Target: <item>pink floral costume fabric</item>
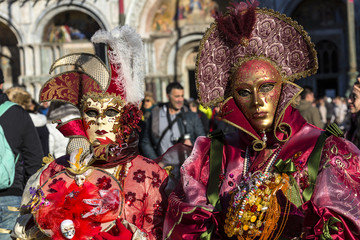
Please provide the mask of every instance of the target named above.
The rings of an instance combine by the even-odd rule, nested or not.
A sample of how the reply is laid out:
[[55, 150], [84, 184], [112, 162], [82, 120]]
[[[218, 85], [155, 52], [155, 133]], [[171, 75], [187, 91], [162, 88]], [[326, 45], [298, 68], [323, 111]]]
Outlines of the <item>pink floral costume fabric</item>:
[[[297, 170], [289, 174], [296, 181], [293, 188], [295, 196], [292, 200], [289, 213], [285, 216], [283, 213], [284, 207], [289, 202], [284, 195], [278, 197], [282, 212], [279, 222], [285, 220], [286, 225], [279, 239], [360, 239], [360, 214], [359, 210], [360, 198], [359, 193], [360, 189], [359, 156], [360, 152], [355, 145], [345, 139], [333, 136], [327, 138], [321, 155], [321, 159], [315, 186], [311, 199], [305, 202], [301, 196], [304, 190], [309, 186], [308, 159], [322, 130], [307, 123], [296, 110], [289, 107], [283, 120], [292, 126], [292, 134], [290, 140], [284, 144], [278, 158], [283, 161], [290, 159]], [[164, 239], [202, 239], [203, 234], [211, 229], [213, 233], [211, 239], [229, 239], [224, 232], [223, 226], [229, 204], [231, 193], [236, 187], [237, 182], [241, 181], [246, 147], [249, 143], [244, 133], [240, 132], [235, 134], [225, 136], [224, 140], [221, 173], [219, 177], [220, 184], [219, 189], [219, 196], [223, 211], [219, 212], [210, 204], [207, 198], [207, 192], [209, 176], [209, 154], [211, 139], [204, 137], [198, 138], [193, 151], [182, 167], [181, 172], [182, 176], [181, 187], [169, 196], [169, 204], [164, 227]], [[263, 157], [259, 152], [250, 156], [252, 165], [256, 164], [258, 159]]]

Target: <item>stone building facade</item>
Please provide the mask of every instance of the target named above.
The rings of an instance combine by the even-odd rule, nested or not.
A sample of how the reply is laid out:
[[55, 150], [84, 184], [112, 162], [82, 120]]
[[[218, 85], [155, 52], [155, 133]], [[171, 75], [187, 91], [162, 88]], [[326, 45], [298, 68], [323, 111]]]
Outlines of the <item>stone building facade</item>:
[[[0, 57], [1, 67], [5, 76], [5, 88], [17, 85], [24, 86], [36, 99], [43, 83], [50, 77], [48, 72], [53, 61], [66, 54], [74, 52], [95, 52], [94, 46], [89, 42], [91, 35], [100, 28], [110, 30], [120, 24], [126, 24], [135, 28], [143, 38], [145, 46], [146, 64], [146, 77], [144, 82], [146, 89], [154, 93], [157, 101], [166, 101], [165, 88], [169, 81], [179, 81], [185, 88], [185, 98], [196, 98], [195, 73], [195, 64], [199, 41], [212, 21], [211, 15], [217, 10], [223, 12], [229, 1], [213, 0], [81, 0], [30, 0], [8, 1], [0, 0]], [[347, 33], [347, 15], [346, 2], [352, 0], [259, 0], [262, 7], [268, 7], [292, 17], [299, 21], [309, 33], [318, 50], [320, 67], [318, 74], [310, 78], [300, 81], [299, 85], [309, 85], [313, 87], [319, 96], [326, 95], [336, 95], [345, 96], [349, 80], [349, 49]], [[360, 1], [354, 1], [355, 9], [355, 27], [356, 45], [360, 46]], [[357, 60], [360, 60], [360, 47], [357, 48]]]

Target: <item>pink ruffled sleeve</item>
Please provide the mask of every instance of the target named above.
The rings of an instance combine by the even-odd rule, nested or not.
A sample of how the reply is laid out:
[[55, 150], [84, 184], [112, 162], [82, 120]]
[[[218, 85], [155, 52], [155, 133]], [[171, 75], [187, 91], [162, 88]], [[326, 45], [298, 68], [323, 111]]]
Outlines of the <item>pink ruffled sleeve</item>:
[[206, 191], [209, 172], [209, 157], [210, 139], [203, 137], [199, 137], [196, 142], [189, 158], [184, 163], [181, 169], [181, 186], [169, 196], [168, 207], [165, 220], [163, 238], [166, 239], [182, 239], [191, 240], [200, 239], [200, 236], [212, 228], [216, 231], [218, 223], [217, 220], [218, 217], [216, 213], [213, 213], [214, 207], [207, 203]]
[[321, 167], [317, 179], [315, 188], [311, 199], [303, 207], [306, 213], [304, 224], [306, 239], [360, 239], [360, 197], [359, 193], [360, 189], [360, 163], [359, 159], [360, 151], [350, 142], [346, 140], [332, 136], [328, 138], [323, 149]]

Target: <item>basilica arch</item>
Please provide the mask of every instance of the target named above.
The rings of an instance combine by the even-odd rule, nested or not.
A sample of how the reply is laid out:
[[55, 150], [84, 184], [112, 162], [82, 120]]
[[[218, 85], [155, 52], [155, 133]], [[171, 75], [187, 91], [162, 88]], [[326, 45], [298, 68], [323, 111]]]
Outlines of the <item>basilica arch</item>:
[[[95, 31], [101, 28], [106, 30], [110, 30], [119, 25], [120, 14], [118, 6], [119, 0], [61, 0], [33, 1], [25, 0], [23, 1], [0, 1], [0, 59], [2, 62], [1, 68], [5, 71], [6, 77], [5, 79], [7, 87], [16, 86], [22, 86], [26, 88], [37, 101], [38, 99], [38, 93], [42, 85], [50, 76], [49, 72], [50, 66], [54, 60], [66, 54], [74, 52], [98, 52], [90, 42], [89, 39]], [[88, 23], [88, 26], [79, 24]]]
[[21, 40], [20, 36], [21, 36], [13, 25], [8, 23], [4, 19], [0, 17], [0, 62], [1, 66], [4, 76], [5, 81], [4, 84], [4, 89], [8, 88], [12, 86], [14, 82], [17, 83], [20, 72], [20, 55], [19, 50], [17, 46]]
[[311, 37], [318, 54], [319, 69], [316, 75], [306, 79], [299, 80], [297, 84], [311, 86], [318, 97], [329, 96], [329, 97], [342, 96], [346, 95], [348, 80], [347, 73], [349, 64], [347, 56], [348, 46], [346, 4], [343, 0], [320, 0], [315, 2], [311, 0], [304, 0], [300, 1], [291, 1], [287, 7], [287, 11], [291, 11], [290, 16], [301, 24]]
[[[31, 44], [24, 44], [19, 46], [20, 51], [24, 57], [22, 64], [24, 66], [21, 77], [25, 83], [26, 88], [29, 89], [36, 100], [41, 87], [44, 82], [49, 79], [49, 70], [52, 62], [62, 56], [74, 52], [84, 52], [95, 53], [94, 45], [90, 41], [91, 36], [99, 29], [111, 30], [111, 26], [106, 20], [102, 13], [98, 11], [93, 7], [87, 8], [86, 4], [81, 6], [76, 4], [72, 5], [65, 4], [61, 5], [54, 4], [47, 7], [36, 19], [30, 28], [33, 38]], [[60, 68], [54, 72], [59, 72]]]
[[58, 16], [62, 14], [71, 13], [69, 12], [75, 13], [79, 13], [87, 16], [95, 22], [102, 29], [111, 30], [111, 24], [106, 20], [106, 16], [103, 15], [105, 14], [92, 5], [89, 5], [85, 2], [80, 5], [75, 3], [71, 4], [72, 5], [66, 4], [53, 4], [47, 7], [37, 18], [32, 26], [31, 31], [36, 37], [34, 40], [36, 42], [43, 42], [43, 33], [46, 27]]

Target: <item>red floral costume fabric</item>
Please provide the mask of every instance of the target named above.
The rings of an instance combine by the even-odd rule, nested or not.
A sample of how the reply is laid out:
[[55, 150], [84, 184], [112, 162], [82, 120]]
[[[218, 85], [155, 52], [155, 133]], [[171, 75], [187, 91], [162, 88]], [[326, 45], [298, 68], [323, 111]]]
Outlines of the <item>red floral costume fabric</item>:
[[147, 234], [149, 239], [161, 239], [162, 235], [162, 228], [163, 224], [165, 207], [162, 198], [160, 189], [163, 185], [162, 184], [167, 176], [166, 171], [162, 169], [153, 161], [141, 156], [139, 156], [131, 161], [131, 165], [124, 182], [125, 204], [124, 215], [126, 220], [135, 225], [142, 231]]
[[[164, 206], [165, 202], [161, 193], [161, 188], [164, 187], [164, 182], [167, 177], [166, 171], [160, 168], [154, 161], [138, 155], [129, 164], [127, 173], [124, 181], [123, 188], [125, 199], [124, 208], [120, 217], [133, 224], [142, 231], [146, 238], [152, 240], [157, 239], [161, 239], [163, 222], [165, 214], [164, 212], [166, 207]], [[48, 179], [65, 168], [59, 161], [54, 161], [43, 169], [40, 178], [40, 186]], [[110, 171], [113, 169], [105, 169]]]

